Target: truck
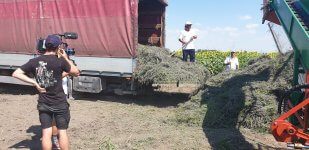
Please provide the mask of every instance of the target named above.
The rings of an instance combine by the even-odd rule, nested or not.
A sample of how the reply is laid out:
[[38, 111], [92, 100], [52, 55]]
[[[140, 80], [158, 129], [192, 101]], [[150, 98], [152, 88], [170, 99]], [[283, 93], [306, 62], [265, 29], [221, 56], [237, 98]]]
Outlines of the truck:
[[264, 12], [263, 23], [267, 20], [282, 26], [294, 50], [294, 56], [293, 87], [284, 94], [282, 95], [282, 99], [278, 102], [279, 106], [278, 107], [279, 113], [284, 108], [285, 113], [273, 121], [271, 125], [271, 131], [276, 140], [282, 142], [286, 142], [288, 147], [299, 149], [309, 149], [309, 120], [308, 122], [309, 116], [309, 0], [264, 0], [264, 6], [263, 8]]
[[66, 32], [74, 32], [78, 34], [78, 40], [65, 40], [70, 47], [75, 48], [76, 54], [70, 57], [76, 64], [82, 73], [79, 77], [70, 78], [68, 91], [71, 96], [73, 92], [86, 92], [90, 93], [111, 92], [115, 92], [121, 94], [132, 94], [136, 92], [136, 83], [133, 76], [136, 63], [138, 44], [150, 45], [161, 47], [165, 47], [165, 18], [166, 8], [168, 4], [166, 0], [0, 0], [0, 83], [19, 84], [26, 84], [11, 77], [12, 72], [30, 59], [37, 57], [39, 54], [36, 47], [37, 40], [51, 34], [62, 34]]

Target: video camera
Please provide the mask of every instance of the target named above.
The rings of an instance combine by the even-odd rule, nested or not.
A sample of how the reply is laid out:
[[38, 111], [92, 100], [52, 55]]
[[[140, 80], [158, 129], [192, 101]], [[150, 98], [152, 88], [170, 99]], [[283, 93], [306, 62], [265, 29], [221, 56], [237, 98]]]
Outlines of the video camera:
[[[54, 34], [57, 35], [60, 37], [61, 41], [63, 41], [63, 37], [65, 39], [74, 39], [72, 40], [78, 39], [78, 34], [74, 32], [66, 32], [63, 34]], [[37, 45], [37, 49], [40, 54], [44, 53], [46, 50], [45, 43], [45, 39], [41, 38], [39, 39], [38, 40]], [[69, 45], [67, 43], [63, 42], [62, 42], [63, 43], [59, 46], [64, 49], [64, 50], [67, 54], [68, 55], [74, 55], [75, 53], [75, 48], [69, 48]]]

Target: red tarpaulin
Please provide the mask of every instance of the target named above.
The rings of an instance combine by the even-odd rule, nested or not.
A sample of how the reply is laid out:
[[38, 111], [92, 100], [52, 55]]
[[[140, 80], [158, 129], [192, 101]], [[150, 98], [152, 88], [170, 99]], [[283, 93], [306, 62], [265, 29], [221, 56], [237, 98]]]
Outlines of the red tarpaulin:
[[30, 54], [37, 53], [35, 49], [37, 39], [41, 37], [45, 38], [47, 35], [51, 34], [69, 32], [74, 32], [78, 33], [79, 37], [77, 40], [65, 40], [72, 47], [76, 49], [76, 56], [118, 57], [135, 57], [136, 53], [137, 39], [137, 0], [0, 0], [0, 52], [5, 53], [15, 53]]

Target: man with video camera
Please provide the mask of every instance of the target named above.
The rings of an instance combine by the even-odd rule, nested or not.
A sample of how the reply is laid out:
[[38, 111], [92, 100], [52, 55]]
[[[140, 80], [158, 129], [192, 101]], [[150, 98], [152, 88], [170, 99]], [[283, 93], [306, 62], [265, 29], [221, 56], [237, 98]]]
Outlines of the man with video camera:
[[[59, 49], [59, 47], [62, 43], [62, 41], [58, 35], [49, 35], [45, 42], [46, 51], [40, 56], [36, 58], [30, 60], [19, 68], [15, 70], [12, 76], [20, 80], [31, 84], [36, 87], [39, 92], [39, 96], [37, 108], [39, 112], [39, 118], [41, 123], [42, 131], [42, 150], [52, 150], [52, 144], [51, 140], [52, 134], [52, 122], [54, 118], [58, 129], [60, 146], [61, 150], [65, 150], [69, 149], [69, 142], [67, 133], [67, 129], [69, 124], [70, 118], [70, 114], [69, 105], [67, 101], [66, 96], [62, 87], [62, 76], [63, 72], [66, 72], [73, 76], [79, 76], [80, 72], [79, 70], [69, 58], [65, 51], [63, 49]], [[36, 77], [36, 81], [32, 80], [27, 74], [32, 74]]]

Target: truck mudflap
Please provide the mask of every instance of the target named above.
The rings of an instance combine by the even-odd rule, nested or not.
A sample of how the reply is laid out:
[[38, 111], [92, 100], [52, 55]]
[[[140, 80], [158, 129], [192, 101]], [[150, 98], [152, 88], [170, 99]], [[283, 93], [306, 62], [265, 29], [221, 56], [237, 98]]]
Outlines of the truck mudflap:
[[82, 92], [96, 93], [100, 93], [102, 90], [106, 89], [106, 83], [105, 79], [101, 79], [100, 77], [82, 76], [78, 76], [80, 77], [74, 77], [73, 80], [73, 88], [75, 91]]

